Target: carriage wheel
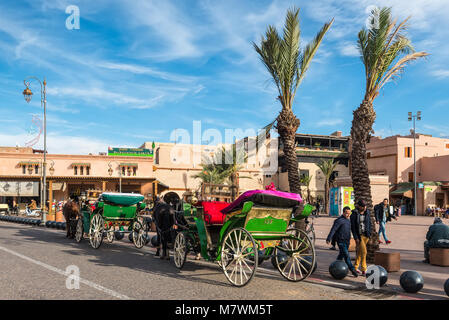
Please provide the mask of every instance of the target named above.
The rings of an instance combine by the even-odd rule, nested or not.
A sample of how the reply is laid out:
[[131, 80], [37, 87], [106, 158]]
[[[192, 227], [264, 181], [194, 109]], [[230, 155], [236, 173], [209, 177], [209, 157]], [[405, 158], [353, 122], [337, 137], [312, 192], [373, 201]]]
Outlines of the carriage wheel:
[[[234, 286], [241, 287], [249, 283], [255, 274], [258, 264], [258, 249], [256, 243], [250, 233], [246, 230], [242, 228], [234, 228], [225, 236], [221, 250], [222, 267], [225, 275], [229, 282], [231, 282]], [[250, 258], [251, 255], [254, 258]]]
[[147, 235], [141, 223], [137, 220], [133, 223], [132, 239], [134, 244], [136, 248], [140, 249], [141, 248], [145, 245], [146, 241], [146, 237]]
[[84, 233], [84, 230], [82, 218], [79, 218], [77, 221], [76, 228], [75, 239], [78, 243], [82, 241]]
[[174, 246], [174, 262], [177, 268], [181, 269], [184, 265], [185, 261], [186, 261], [188, 252], [187, 241], [185, 235], [181, 232], [179, 233], [178, 233], [175, 239]]
[[280, 246], [283, 250], [276, 248], [274, 254], [274, 262], [277, 268], [283, 277], [290, 281], [297, 282], [304, 280], [313, 272], [313, 267], [316, 263], [315, 258], [315, 252], [313, 244], [311, 240], [303, 230], [292, 228], [287, 230], [287, 234], [292, 236], [295, 238], [286, 238], [281, 241]]
[[91, 221], [90, 225], [89, 232], [90, 243], [93, 248], [98, 249], [101, 245], [103, 240], [104, 226], [104, 222], [103, 217], [99, 214], [95, 214]]
[[107, 230], [106, 233], [106, 237], [109, 243], [113, 243], [115, 236], [114, 229], [113, 227], [109, 229], [113, 229], [111, 230]]

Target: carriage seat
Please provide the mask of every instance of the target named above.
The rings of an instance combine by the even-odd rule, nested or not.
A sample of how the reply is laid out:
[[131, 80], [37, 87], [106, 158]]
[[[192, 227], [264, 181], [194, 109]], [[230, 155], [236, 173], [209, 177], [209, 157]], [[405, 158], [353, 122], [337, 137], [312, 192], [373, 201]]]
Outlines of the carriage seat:
[[200, 203], [203, 208], [204, 220], [207, 226], [208, 225], [222, 225], [224, 222], [225, 215], [220, 211], [229, 205], [230, 204], [225, 202], [219, 201], [204, 201]]

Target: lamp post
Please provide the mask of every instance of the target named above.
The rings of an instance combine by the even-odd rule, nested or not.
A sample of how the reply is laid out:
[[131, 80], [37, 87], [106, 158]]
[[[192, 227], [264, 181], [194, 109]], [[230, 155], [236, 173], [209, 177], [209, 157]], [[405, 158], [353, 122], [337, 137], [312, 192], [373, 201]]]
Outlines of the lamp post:
[[412, 112], [408, 112], [408, 121], [412, 121], [413, 119], [413, 130], [414, 148], [413, 146], [414, 154], [414, 177], [413, 175], [414, 181], [414, 216], [417, 216], [417, 191], [416, 170], [416, 120], [420, 121], [421, 119], [421, 111], [418, 111], [417, 114], [413, 115]]
[[33, 93], [30, 89], [30, 85], [32, 80], [36, 80], [40, 84], [41, 88], [41, 108], [43, 105], [44, 119], [44, 124], [43, 128], [44, 132], [44, 152], [42, 170], [43, 168], [43, 191], [41, 205], [41, 209], [43, 213], [43, 222], [45, 223], [47, 220], [47, 214], [45, 210], [46, 202], [46, 156], [47, 152], [46, 143], [46, 88], [46, 82], [45, 77], [43, 83], [35, 76], [30, 76], [24, 79], [24, 83], [26, 87], [23, 92], [23, 95], [27, 104], [31, 101]]
[[122, 193], [122, 173], [121, 168], [119, 163], [115, 161], [110, 161], [108, 165], [109, 167], [108, 172], [111, 177], [113, 172], [112, 165], [112, 163], [117, 163], [119, 167], [119, 192]]

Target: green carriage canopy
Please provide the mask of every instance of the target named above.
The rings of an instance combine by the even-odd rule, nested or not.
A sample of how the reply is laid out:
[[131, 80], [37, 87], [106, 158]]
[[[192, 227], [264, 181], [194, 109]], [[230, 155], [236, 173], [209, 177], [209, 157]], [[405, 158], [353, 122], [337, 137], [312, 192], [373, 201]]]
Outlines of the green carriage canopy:
[[100, 198], [100, 202], [101, 200], [118, 205], [129, 206], [136, 204], [144, 200], [144, 196], [140, 194], [132, 193], [118, 193], [106, 192], [101, 194]]

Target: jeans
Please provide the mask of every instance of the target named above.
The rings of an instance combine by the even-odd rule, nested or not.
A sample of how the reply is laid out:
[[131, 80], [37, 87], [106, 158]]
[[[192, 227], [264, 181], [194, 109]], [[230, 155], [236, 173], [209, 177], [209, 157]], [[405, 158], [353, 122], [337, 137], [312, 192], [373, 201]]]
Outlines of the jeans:
[[348, 249], [349, 245], [349, 243], [342, 242], [338, 242], [339, 252], [339, 256], [338, 254], [337, 260], [344, 260], [348, 266], [348, 267], [351, 271], [355, 271], [355, 269], [351, 262], [351, 261]]
[[380, 222], [379, 223], [379, 240], [381, 236], [381, 234], [382, 234], [384, 238], [385, 242], [388, 241], [386, 234], [386, 228], [385, 230], [386, 224], [387, 223], [382, 221]]

